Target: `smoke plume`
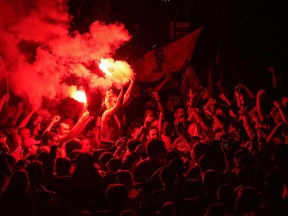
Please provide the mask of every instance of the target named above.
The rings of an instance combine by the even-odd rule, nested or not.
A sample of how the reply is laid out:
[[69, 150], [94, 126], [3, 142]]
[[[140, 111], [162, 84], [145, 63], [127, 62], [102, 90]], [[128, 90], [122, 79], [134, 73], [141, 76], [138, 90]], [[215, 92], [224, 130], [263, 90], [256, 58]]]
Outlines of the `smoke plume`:
[[[97, 21], [92, 24], [88, 33], [82, 34], [76, 31], [69, 33], [69, 24], [72, 18], [68, 13], [68, 7], [59, 0], [0, 0], [0, 55], [4, 61], [11, 90], [16, 94], [29, 99], [30, 103], [34, 105], [40, 105], [43, 97], [51, 99], [65, 97], [69, 96], [69, 92], [70, 86], [82, 84], [86, 85], [90, 88], [99, 88], [106, 90], [113, 86], [114, 81], [101, 74], [98, 65], [101, 58], [110, 58], [119, 47], [124, 43], [130, 40], [130, 35], [123, 25], [119, 23], [105, 25]], [[0, 79], [5, 78], [0, 68], [1, 75]]]

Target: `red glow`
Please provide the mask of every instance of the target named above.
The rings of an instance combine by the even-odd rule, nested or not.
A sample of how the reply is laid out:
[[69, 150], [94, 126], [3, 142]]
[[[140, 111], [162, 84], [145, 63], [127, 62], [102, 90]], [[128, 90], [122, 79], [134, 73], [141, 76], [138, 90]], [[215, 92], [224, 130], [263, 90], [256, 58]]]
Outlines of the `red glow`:
[[100, 61], [99, 68], [107, 75], [111, 77], [112, 75], [113, 70], [114, 72], [114, 65], [113, 67], [114, 61], [114, 60], [110, 58], [109, 59], [105, 59], [101, 58]]
[[70, 94], [71, 98], [75, 99], [77, 101], [85, 104], [87, 103], [87, 99], [86, 94], [83, 90], [76, 90], [76, 87], [75, 86], [71, 88], [71, 92]]
[[[72, 37], [69, 33], [69, 25], [71, 17], [68, 12], [68, 8], [63, 5], [66, 1], [52, 0], [39, 0], [17, 1], [17, 5], [14, 1], [5, 0], [0, 2], [0, 30], [1, 34], [0, 41], [0, 52], [7, 69], [8, 80], [11, 88], [17, 95], [27, 97], [30, 103], [38, 107], [43, 97], [54, 99], [70, 96], [70, 85], [77, 85], [77, 83], [68, 84], [62, 81], [70, 77], [75, 77], [82, 82], [87, 83], [92, 91], [100, 88], [104, 90], [108, 90], [115, 84], [124, 83], [128, 80], [129, 74], [122, 73], [120, 78], [113, 72], [113, 77], [100, 77], [91, 70], [92, 67], [91, 62], [98, 63], [103, 56], [112, 56], [116, 50], [125, 42], [129, 41], [131, 37], [123, 24], [118, 23], [106, 25], [97, 21], [91, 24], [89, 33], [81, 34], [76, 31]], [[4, 78], [1, 75], [2, 70], [0, 67], [0, 78]]]
[[112, 79], [113, 82], [123, 84], [129, 81], [130, 78], [133, 74], [133, 72], [130, 66], [127, 62], [119, 60], [114, 61], [114, 59], [112, 58], [105, 58], [107, 59], [101, 58], [100, 61], [99, 68], [106, 74], [109, 79]]

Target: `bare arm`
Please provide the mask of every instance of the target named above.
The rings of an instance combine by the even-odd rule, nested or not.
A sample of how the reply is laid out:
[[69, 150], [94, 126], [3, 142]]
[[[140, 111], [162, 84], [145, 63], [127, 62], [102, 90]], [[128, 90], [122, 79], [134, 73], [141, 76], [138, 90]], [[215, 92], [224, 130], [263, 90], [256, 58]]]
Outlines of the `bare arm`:
[[77, 122], [74, 126], [70, 131], [68, 135], [69, 140], [71, 138], [77, 137], [80, 133], [81, 133], [85, 126], [87, 122], [92, 120], [93, 119], [92, 115], [91, 117], [88, 111], [85, 111], [78, 120]]
[[[30, 113], [29, 111], [29, 114], [26, 116], [25, 117], [21, 122], [18, 127], [18, 128], [25, 127], [31, 118], [34, 113], [38, 110], [38, 107], [36, 107], [32, 109]], [[20, 112], [22, 115], [21, 111], [25, 111], [23, 109], [23, 103], [20, 102], [18, 105], [17, 110], [17, 117], [18, 115], [17, 119], [13, 120], [16, 121], [17, 121], [19, 117], [20, 116], [18, 116]]]
[[250, 99], [254, 99], [255, 97], [254, 93], [245, 85], [243, 84], [238, 84], [238, 88], [239, 87], [246, 91], [247, 94]]
[[274, 101], [273, 103], [276, 108], [277, 106], [277, 108], [279, 111], [281, 117], [283, 121], [283, 122], [288, 123], [288, 116], [286, 111], [282, 103], [283, 102], [278, 101]]
[[261, 101], [265, 93], [265, 91], [261, 89], [260, 89], [257, 94], [256, 101], [256, 105], [257, 113], [261, 122], [263, 122], [263, 121], [265, 117], [262, 107]]
[[44, 131], [43, 134], [47, 131], [51, 131], [51, 130], [54, 125], [55, 124], [60, 121], [61, 117], [57, 115], [55, 116], [54, 116]]
[[269, 143], [271, 142], [275, 135], [278, 130], [283, 124], [282, 122], [279, 122], [273, 129], [269, 135], [266, 139], [266, 143], [270, 144]]
[[0, 100], [0, 113], [2, 111], [4, 104], [8, 102], [10, 97], [10, 95], [9, 94], [5, 94]]
[[232, 104], [230, 100], [228, 99], [224, 93], [221, 93], [219, 96], [221, 100], [222, 100], [228, 105], [229, 109], [229, 115], [234, 118], [237, 118], [237, 116], [233, 109], [232, 108]]
[[101, 116], [97, 116], [94, 130], [93, 129], [94, 134], [94, 138], [97, 146], [97, 149], [100, 145], [100, 141], [101, 129]]
[[107, 116], [111, 116], [114, 115], [119, 108], [121, 106], [124, 95], [124, 92], [122, 88], [120, 92], [120, 93], [114, 106], [110, 109], [104, 112], [103, 117]]
[[123, 95], [123, 100], [122, 105], [125, 105], [129, 99], [130, 99], [132, 90], [134, 85], [135, 80], [134, 75], [130, 78], [130, 83], [126, 91], [124, 97]]
[[254, 127], [251, 125], [251, 121], [248, 115], [245, 110], [242, 110], [242, 108], [239, 112], [239, 118], [241, 118], [243, 122], [243, 126], [246, 132], [250, 139], [250, 140], [254, 140], [255, 136], [256, 136], [256, 132]]
[[159, 96], [158, 92], [154, 91], [153, 94], [153, 96], [155, 100], [157, 103], [157, 107], [160, 112], [160, 113], [164, 113], [164, 109], [161, 103], [160, 98], [160, 94]]
[[191, 108], [191, 115], [189, 119], [193, 118], [191, 117], [193, 116], [197, 123], [201, 126], [202, 130], [206, 133], [210, 131], [210, 127], [208, 127], [202, 118], [196, 110], [195, 108]]

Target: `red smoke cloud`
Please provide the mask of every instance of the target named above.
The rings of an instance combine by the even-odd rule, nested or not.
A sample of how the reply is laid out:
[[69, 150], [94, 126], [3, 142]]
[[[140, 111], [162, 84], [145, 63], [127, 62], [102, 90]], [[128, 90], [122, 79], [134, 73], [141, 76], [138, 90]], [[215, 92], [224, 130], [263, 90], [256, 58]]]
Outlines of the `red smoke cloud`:
[[[130, 40], [131, 37], [123, 25], [118, 23], [107, 25], [102, 24], [97, 21], [90, 26], [90, 32], [82, 35], [75, 31], [72, 37], [68, 30], [71, 18], [67, 11], [67, 6], [63, 7], [62, 1], [56, 0], [0, 0], [0, 54], [4, 61], [7, 71], [10, 88], [18, 95], [28, 97], [31, 104], [39, 105], [44, 96], [50, 99], [69, 96], [70, 85], [78, 85], [72, 81], [67, 82], [71, 76], [88, 84], [89, 88], [101, 88], [105, 90], [112, 87], [115, 81], [95, 73], [101, 58], [109, 58], [115, 53], [113, 52], [124, 43]], [[0, 68], [1, 75], [0, 79], [5, 78]], [[128, 70], [132, 73], [130, 66]]]

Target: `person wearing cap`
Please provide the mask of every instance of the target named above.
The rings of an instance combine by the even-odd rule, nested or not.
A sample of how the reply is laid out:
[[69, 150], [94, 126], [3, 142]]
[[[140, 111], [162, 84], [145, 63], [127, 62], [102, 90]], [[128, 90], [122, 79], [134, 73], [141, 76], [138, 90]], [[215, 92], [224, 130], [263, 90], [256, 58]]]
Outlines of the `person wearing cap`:
[[38, 148], [40, 143], [42, 142], [37, 140], [36, 140], [30, 137], [28, 137], [24, 139], [22, 144], [23, 152], [23, 157], [26, 158], [27, 156], [36, 154]]

